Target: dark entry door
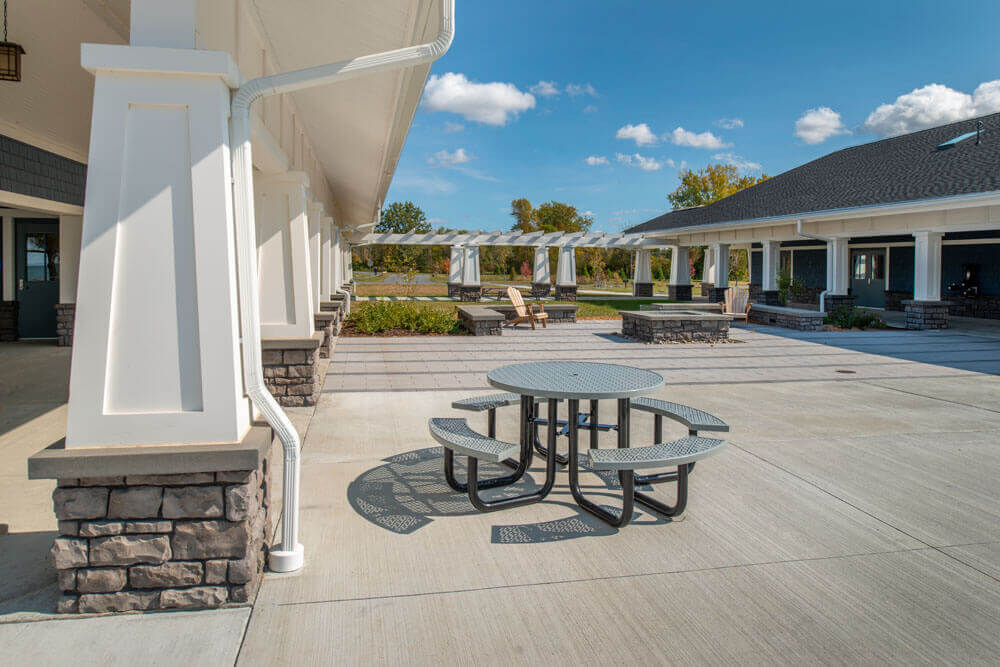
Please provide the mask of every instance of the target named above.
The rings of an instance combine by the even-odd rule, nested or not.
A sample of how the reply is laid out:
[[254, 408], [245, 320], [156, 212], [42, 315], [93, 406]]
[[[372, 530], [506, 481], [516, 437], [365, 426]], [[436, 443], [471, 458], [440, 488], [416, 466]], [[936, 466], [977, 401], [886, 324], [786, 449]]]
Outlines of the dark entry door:
[[885, 249], [858, 249], [852, 251], [852, 293], [856, 298], [856, 305], [880, 308], [885, 307], [886, 273], [886, 254]]
[[20, 338], [51, 338], [56, 336], [56, 316], [55, 307], [59, 297], [59, 245], [58, 220], [15, 219], [16, 249], [16, 287], [19, 304], [18, 325]]

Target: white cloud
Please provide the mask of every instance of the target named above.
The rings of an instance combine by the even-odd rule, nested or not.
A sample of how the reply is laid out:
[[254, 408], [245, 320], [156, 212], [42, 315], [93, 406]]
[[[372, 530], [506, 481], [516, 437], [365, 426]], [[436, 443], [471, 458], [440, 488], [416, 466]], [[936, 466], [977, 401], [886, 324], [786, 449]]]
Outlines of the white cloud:
[[882, 136], [892, 136], [994, 112], [1000, 110], [1000, 79], [979, 84], [972, 95], [938, 84], [930, 84], [898, 97], [893, 103], [880, 105], [865, 120], [864, 129]]
[[586, 210], [588, 211], [584, 211], [581, 215], [585, 217], [595, 217], [596, 214], [592, 211], [590, 210]]
[[722, 118], [717, 121], [716, 125], [723, 129], [731, 130], [732, 129], [736, 129], [744, 127], [744, 121], [739, 118]]
[[666, 161], [667, 166], [674, 168], [676, 167], [676, 162], [672, 159], [668, 158]]
[[598, 111], [598, 107], [595, 105], [590, 104], [592, 105], [588, 105], [583, 109], [583, 113], [594, 113]]
[[552, 81], [547, 81], [541, 80], [536, 84], [529, 88], [530, 92], [543, 97], [557, 96], [561, 92], [556, 83]]
[[499, 82], [481, 83], [470, 81], [464, 74], [448, 72], [442, 75], [432, 75], [426, 84], [422, 104], [429, 111], [442, 111], [460, 114], [467, 120], [497, 126], [502, 126], [522, 112], [534, 108], [536, 102], [534, 96], [520, 90], [512, 84]]
[[616, 158], [619, 163], [631, 166], [636, 166], [646, 171], [656, 171], [661, 169], [663, 165], [654, 158], [650, 157], [645, 157], [637, 153], [633, 154], [627, 154], [617, 153]]
[[466, 152], [465, 148], [459, 148], [450, 153], [446, 150], [439, 151], [426, 160], [429, 165], [443, 167], [450, 167], [466, 163], [472, 160], [472, 156]]
[[452, 183], [446, 180], [438, 178], [412, 174], [405, 174], [399, 176], [393, 180], [393, 184], [404, 190], [417, 190], [432, 194], [450, 194], [456, 191], [456, 186]]
[[463, 131], [466, 127], [460, 123], [456, 123], [448, 121], [444, 125], [444, 133], [455, 133]]
[[608, 158], [603, 156], [588, 156], [585, 161], [587, 165], [592, 166], [606, 165], [610, 164]]
[[750, 161], [732, 152], [714, 154], [713, 159], [721, 161], [734, 166], [741, 171], [748, 172], [761, 172], [763, 168], [762, 164]]
[[795, 123], [795, 135], [801, 139], [807, 144], [819, 144], [834, 135], [846, 133], [847, 131], [843, 124], [840, 114], [828, 107], [820, 107], [813, 109], [808, 109]]
[[616, 139], [633, 139], [638, 146], [656, 144], [657, 138], [646, 123], [642, 123], [637, 125], [628, 124], [618, 129], [616, 135]]
[[697, 133], [686, 130], [679, 126], [670, 135], [671, 141], [676, 145], [696, 148], [711, 149], [719, 149], [727, 147], [731, 145], [724, 142], [718, 137], [710, 132]]
[[585, 84], [568, 84], [565, 89], [566, 93], [573, 97], [581, 95], [588, 95], [594, 97], [598, 96], [597, 92], [589, 82]]

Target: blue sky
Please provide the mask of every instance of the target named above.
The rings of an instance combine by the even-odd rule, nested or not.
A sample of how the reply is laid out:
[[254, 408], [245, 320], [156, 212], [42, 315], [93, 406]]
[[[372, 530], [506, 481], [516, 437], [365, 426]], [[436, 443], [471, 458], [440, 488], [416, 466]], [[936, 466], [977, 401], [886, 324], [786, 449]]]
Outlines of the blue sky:
[[1000, 21], [1000, 2], [926, 2], [752, 3], [583, 0], [458, 0], [456, 37], [450, 52], [435, 64], [386, 201], [413, 200], [437, 226], [489, 230], [510, 228], [509, 201], [525, 196], [536, 205], [549, 200], [565, 201], [593, 214], [597, 230], [618, 231], [668, 210], [667, 194], [678, 186], [678, 168], [727, 160], [750, 172], [777, 174], [834, 150], [915, 129], [1000, 110], [1000, 69], [995, 30]]

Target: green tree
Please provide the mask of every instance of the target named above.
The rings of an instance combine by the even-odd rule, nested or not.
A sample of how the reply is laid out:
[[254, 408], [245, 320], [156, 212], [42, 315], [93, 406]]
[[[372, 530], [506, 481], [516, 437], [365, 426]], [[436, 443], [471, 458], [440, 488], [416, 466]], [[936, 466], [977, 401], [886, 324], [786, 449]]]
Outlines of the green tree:
[[427, 221], [426, 216], [422, 210], [410, 201], [404, 202], [394, 202], [382, 210], [381, 218], [375, 228], [377, 233], [406, 233], [415, 232], [426, 233], [432, 230], [431, 224]]
[[764, 181], [770, 177], [766, 173], [759, 176], [745, 175], [741, 176], [734, 165], [718, 163], [709, 165], [699, 170], [684, 169], [678, 174], [682, 184], [673, 192], [667, 196], [674, 209], [706, 205]]
[[511, 202], [511, 214], [515, 219], [512, 231], [529, 232], [539, 231], [548, 232], [584, 232], [589, 231], [594, 222], [593, 218], [580, 214], [575, 207], [565, 203], [552, 201], [542, 204], [537, 208], [533, 208], [529, 200], [521, 198]]

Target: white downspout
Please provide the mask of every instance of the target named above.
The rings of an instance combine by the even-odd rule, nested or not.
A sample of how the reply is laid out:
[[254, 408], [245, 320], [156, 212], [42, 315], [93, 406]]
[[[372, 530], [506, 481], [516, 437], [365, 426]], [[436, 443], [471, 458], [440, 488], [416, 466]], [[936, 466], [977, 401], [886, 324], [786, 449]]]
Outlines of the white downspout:
[[[802, 237], [821, 241], [828, 244], [832, 239], [804, 232], [802, 228], [803, 219], [798, 219], [796, 224], [797, 234]], [[824, 288], [819, 295], [819, 313], [825, 313], [825, 297], [828, 291], [828, 288]]]
[[299, 499], [300, 439], [289, 419], [266, 388], [262, 372], [255, 218], [253, 195], [250, 113], [251, 104], [261, 97], [331, 84], [373, 73], [416, 66], [433, 62], [449, 49], [454, 35], [454, 0], [441, 0], [440, 30], [435, 40], [429, 43], [289, 72], [252, 79], [238, 88], [232, 100], [231, 141], [233, 149], [233, 183], [244, 382], [249, 396], [275, 431], [284, 448], [283, 515], [281, 541], [269, 554], [269, 568], [276, 572], [290, 572], [301, 568], [304, 561], [304, 550], [297, 538]]

